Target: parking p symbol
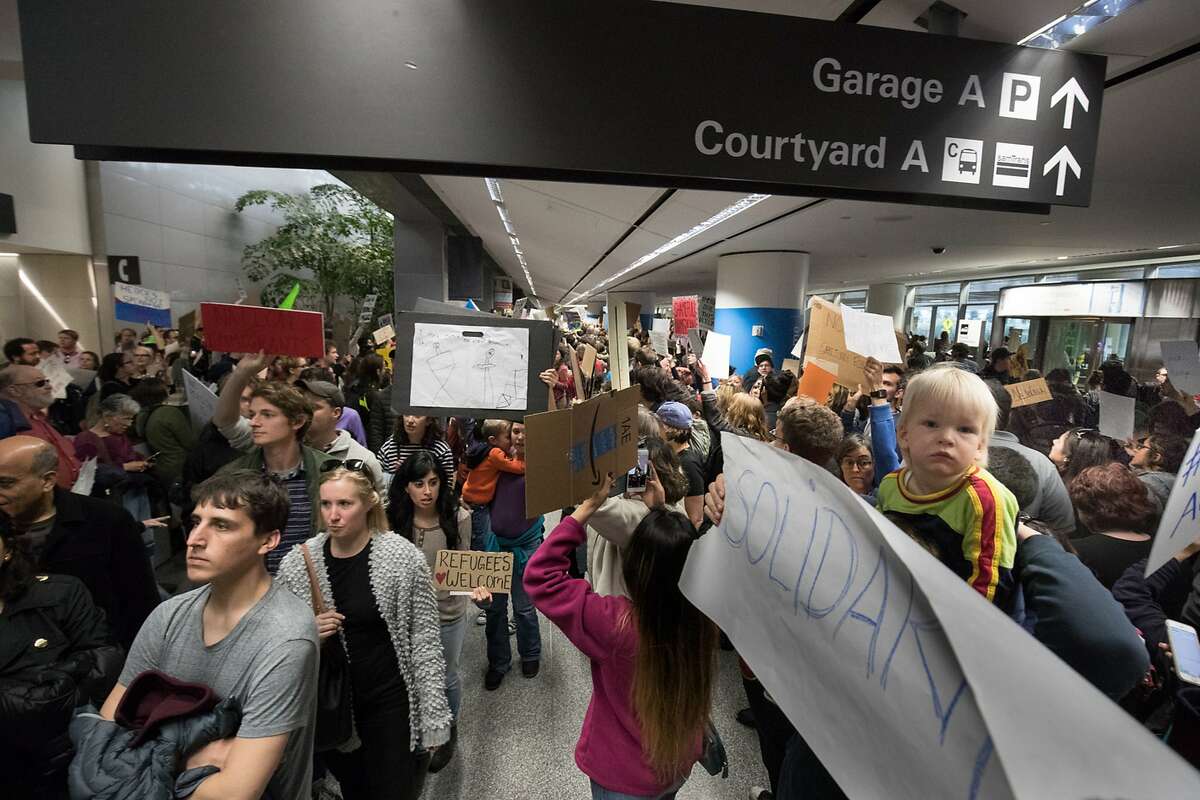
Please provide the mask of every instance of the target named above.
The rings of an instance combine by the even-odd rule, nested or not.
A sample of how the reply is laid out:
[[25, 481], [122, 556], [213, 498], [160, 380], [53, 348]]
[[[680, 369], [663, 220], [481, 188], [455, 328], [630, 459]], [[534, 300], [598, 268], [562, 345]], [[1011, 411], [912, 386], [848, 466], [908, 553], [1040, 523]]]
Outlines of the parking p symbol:
[[998, 112], [1001, 117], [1036, 120], [1040, 93], [1040, 76], [1005, 72], [1003, 76], [1001, 101]]

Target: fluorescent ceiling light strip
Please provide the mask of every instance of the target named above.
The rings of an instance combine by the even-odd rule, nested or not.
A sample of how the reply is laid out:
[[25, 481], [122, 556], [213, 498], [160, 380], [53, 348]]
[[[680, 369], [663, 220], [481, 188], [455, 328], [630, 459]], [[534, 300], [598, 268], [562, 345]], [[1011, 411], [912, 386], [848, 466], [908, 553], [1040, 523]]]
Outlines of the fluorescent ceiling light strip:
[[32, 282], [23, 269], [18, 269], [19, 279], [25, 287], [39, 302], [50, 316], [64, 329], [69, 327], [63, 319]]
[[536, 296], [536, 292], [521, 245], [519, 238], [506, 209], [499, 180], [494, 178], [484, 178], [485, 183], [489, 196], [495, 205], [503, 226], [509, 238], [511, 245], [521, 267], [529, 287], [531, 296]]
[[1052, 49], [1058, 48], [1141, 3], [1143, 0], [1088, 0], [1075, 9], [1059, 17], [1020, 40], [1017, 44]]
[[721, 210], [711, 217], [641, 257], [620, 271], [602, 281], [591, 289], [576, 296], [567, 304], [575, 304], [609, 284], [679, 246], [694, 237], [771, 197], [767, 194], [752, 194]]

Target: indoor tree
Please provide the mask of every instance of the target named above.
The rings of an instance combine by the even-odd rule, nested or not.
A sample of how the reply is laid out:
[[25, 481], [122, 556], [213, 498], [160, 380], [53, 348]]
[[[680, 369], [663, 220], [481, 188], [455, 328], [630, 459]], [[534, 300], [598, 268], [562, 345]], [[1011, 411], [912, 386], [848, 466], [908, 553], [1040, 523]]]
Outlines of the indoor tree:
[[297, 282], [302, 288], [296, 307], [309, 307], [324, 312], [327, 325], [331, 324], [335, 303], [340, 296], [350, 297], [357, 309], [367, 294], [378, 293], [377, 313], [390, 312], [393, 302], [393, 217], [361, 194], [343, 185], [322, 184], [305, 193], [289, 193], [262, 189], [249, 191], [238, 199], [235, 208], [240, 212], [249, 206], [266, 205], [282, 215], [285, 220], [272, 235], [245, 247], [242, 259], [243, 268], [248, 278], [262, 284], [263, 304], [277, 305]]

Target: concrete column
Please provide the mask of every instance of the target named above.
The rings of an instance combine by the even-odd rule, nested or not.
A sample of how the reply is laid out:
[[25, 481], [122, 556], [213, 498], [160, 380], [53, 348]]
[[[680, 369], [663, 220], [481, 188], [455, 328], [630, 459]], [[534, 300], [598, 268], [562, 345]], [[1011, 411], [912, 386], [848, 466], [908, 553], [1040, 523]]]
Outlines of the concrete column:
[[[446, 252], [444, 227], [440, 222], [402, 220], [398, 216], [395, 220], [394, 280], [395, 292], [395, 309], [399, 311], [412, 310], [417, 298], [422, 297], [433, 300], [446, 301], [448, 296]], [[479, 298], [481, 309], [485, 298]]]
[[[731, 364], [741, 374], [752, 368], [755, 352], [762, 347], [772, 348], [775, 367], [780, 368], [784, 359], [791, 357], [790, 352], [803, 329], [804, 299], [809, 271], [809, 253], [800, 251], [765, 251], [724, 255], [718, 259], [715, 322], [715, 331], [731, 336]], [[762, 326], [762, 335], [753, 335], [754, 326]]]
[[866, 311], [893, 317], [894, 327], [898, 330], [904, 330], [904, 317], [907, 288], [904, 284], [883, 283], [870, 285], [868, 289]]

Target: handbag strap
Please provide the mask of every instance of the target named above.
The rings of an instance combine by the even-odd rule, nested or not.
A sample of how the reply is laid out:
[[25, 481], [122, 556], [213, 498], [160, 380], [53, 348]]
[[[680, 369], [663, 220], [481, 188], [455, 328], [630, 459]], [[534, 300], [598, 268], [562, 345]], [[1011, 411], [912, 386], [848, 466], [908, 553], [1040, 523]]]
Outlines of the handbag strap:
[[327, 610], [321, 593], [317, 576], [313, 560], [307, 544], [301, 544], [301, 548], [305, 563], [308, 576], [312, 600], [312, 605], [316, 614], [322, 614]]

